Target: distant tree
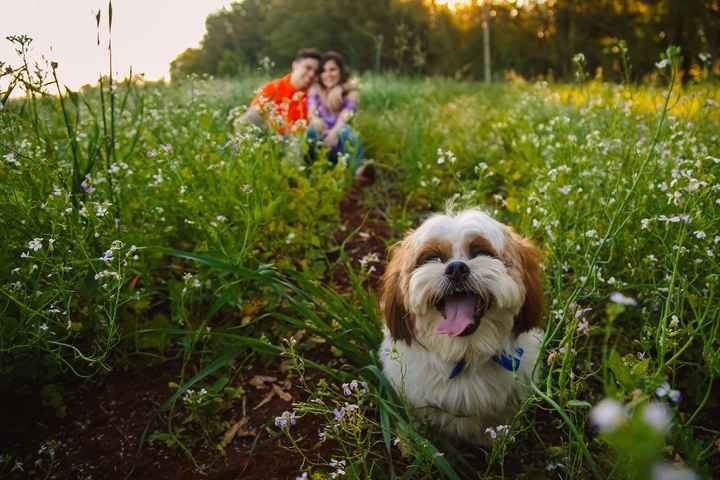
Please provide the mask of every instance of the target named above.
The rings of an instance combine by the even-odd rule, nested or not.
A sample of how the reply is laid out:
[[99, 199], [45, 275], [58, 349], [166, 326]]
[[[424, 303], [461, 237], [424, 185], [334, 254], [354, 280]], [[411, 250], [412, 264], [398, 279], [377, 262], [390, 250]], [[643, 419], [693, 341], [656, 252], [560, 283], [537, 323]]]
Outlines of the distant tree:
[[205, 57], [204, 53], [201, 49], [189, 48], [185, 50], [172, 61], [170, 67], [171, 78], [176, 79], [191, 73], [208, 73], [206, 69], [202, 66], [202, 61]]
[[[470, 0], [464, 8], [449, 10], [447, 6], [432, 0], [242, 0], [209, 16], [206, 21], [206, 32], [199, 48], [182, 51], [170, 66], [173, 77], [193, 72], [232, 77], [258, 67], [267, 57], [284, 70], [298, 49], [304, 47], [337, 50], [344, 54], [354, 69], [392, 69], [408, 74], [432, 74], [462, 77], [484, 78], [486, 70], [485, 59], [491, 60], [494, 76], [510, 69], [527, 76], [541, 75], [567, 79], [572, 78], [572, 58], [577, 53], [583, 52], [590, 70], [610, 79], [622, 79], [621, 53], [629, 51], [635, 80], [653, 71], [659, 55], [670, 43], [682, 46], [685, 70], [696, 71], [703, 59], [717, 59], [720, 46], [720, 0], [567, 0], [510, 2], [506, 0]], [[492, 47], [489, 55], [484, 50], [484, 45]]]

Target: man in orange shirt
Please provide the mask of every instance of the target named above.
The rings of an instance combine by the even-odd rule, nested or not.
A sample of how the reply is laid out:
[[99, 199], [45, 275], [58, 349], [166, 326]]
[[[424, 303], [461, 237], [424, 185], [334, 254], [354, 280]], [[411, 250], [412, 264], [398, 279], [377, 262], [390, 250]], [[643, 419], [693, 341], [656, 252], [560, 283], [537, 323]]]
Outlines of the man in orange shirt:
[[314, 49], [301, 49], [296, 55], [289, 74], [281, 78], [270, 81], [261, 87], [248, 109], [238, 121], [239, 124], [250, 123], [260, 126], [266, 126], [281, 134], [286, 134], [296, 132], [303, 132], [307, 125], [307, 90], [315, 80], [321, 57], [320, 53]]

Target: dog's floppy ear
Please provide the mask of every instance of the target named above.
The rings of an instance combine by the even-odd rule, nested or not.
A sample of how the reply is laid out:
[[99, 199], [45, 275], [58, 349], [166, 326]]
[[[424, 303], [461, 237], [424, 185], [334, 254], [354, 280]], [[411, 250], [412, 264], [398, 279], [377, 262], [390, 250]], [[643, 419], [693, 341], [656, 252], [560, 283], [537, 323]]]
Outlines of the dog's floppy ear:
[[393, 246], [389, 251], [390, 260], [382, 278], [381, 297], [381, 306], [387, 326], [393, 339], [411, 344], [414, 336], [414, 319], [406, 309], [404, 300], [402, 272], [406, 265], [407, 259], [410, 252], [406, 240]]
[[514, 322], [513, 330], [517, 334], [542, 326], [544, 299], [543, 282], [541, 268], [541, 255], [539, 250], [528, 240], [513, 232], [510, 235], [510, 247], [512, 251], [514, 274], [522, 282], [525, 288], [525, 301]]

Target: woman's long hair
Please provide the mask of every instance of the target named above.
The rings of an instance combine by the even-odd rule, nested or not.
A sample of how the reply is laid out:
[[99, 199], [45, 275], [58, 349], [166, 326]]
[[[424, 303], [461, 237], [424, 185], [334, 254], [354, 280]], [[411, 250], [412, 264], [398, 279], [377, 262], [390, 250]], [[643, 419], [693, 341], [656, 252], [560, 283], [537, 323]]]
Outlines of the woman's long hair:
[[[342, 55], [335, 51], [328, 51], [324, 53], [320, 62], [320, 70], [321, 74], [325, 65], [328, 61], [334, 61], [338, 67], [340, 71], [340, 84], [344, 83], [349, 79], [350, 73], [348, 68]], [[322, 82], [322, 77], [320, 77], [320, 83], [323, 88], [327, 88]]]

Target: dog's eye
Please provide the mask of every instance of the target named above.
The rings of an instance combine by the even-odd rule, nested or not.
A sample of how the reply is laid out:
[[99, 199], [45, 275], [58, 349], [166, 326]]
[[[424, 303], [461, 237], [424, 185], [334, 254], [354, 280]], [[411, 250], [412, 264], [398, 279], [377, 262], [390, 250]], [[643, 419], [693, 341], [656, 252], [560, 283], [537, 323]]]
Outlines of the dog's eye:
[[482, 248], [474, 247], [470, 249], [469, 256], [470, 259], [480, 256], [487, 256], [492, 258], [496, 258], [496, 255], [492, 252]]
[[443, 261], [441, 254], [437, 253], [429, 253], [425, 255], [424, 255], [420, 258], [418, 262], [418, 266], [423, 265], [429, 263], [442, 263]]

